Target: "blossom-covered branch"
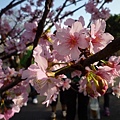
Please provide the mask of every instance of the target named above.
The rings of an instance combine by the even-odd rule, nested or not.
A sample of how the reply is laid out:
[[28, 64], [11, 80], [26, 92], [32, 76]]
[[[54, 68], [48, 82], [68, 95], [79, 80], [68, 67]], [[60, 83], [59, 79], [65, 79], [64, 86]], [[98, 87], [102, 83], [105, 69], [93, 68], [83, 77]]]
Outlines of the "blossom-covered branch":
[[84, 60], [82, 65], [85, 67], [86, 66], [88, 66], [93, 63], [106, 58], [107, 57], [111, 57], [109, 56], [114, 55], [114, 53], [118, 51], [119, 49], [120, 51], [120, 37], [114, 40], [110, 43], [102, 50], [95, 54]]
[[102, 50], [98, 52], [95, 54], [94, 54], [87, 58], [81, 61], [78, 61], [76, 64], [65, 67], [62, 68], [56, 71], [56, 76], [64, 73], [67, 73], [67, 71], [72, 72], [77, 69], [77, 70], [81, 70], [81, 71], [85, 70], [86, 65], [87, 66], [90, 66], [90, 64], [94, 64], [92, 63], [97, 62], [103, 59], [105, 59], [110, 56], [112, 55], [119, 50], [120, 50], [120, 38], [118, 38], [114, 40], [110, 43]]

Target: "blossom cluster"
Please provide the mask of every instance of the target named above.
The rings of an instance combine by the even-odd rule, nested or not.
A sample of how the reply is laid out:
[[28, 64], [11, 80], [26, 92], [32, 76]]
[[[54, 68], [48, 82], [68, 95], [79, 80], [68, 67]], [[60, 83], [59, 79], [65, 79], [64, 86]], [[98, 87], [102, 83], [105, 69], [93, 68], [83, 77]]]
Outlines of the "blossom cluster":
[[[15, 113], [19, 113], [20, 109], [23, 105], [26, 101], [27, 103], [28, 98], [27, 87], [29, 85], [27, 81], [24, 81], [22, 82], [10, 89], [6, 91], [1, 93], [0, 102], [0, 119], [9, 120], [14, 114]], [[0, 88], [2, 91], [2, 87], [3, 88], [15, 81], [16, 79], [20, 79], [20, 77], [22, 73], [22, 71], [16, 72], [12, 67], [12, 69], [8, 67], [6, 68], [3, 67], [3, 64], [1, 59], [0, 62]]]
[[[119, 63], [120, 61], [120, 57], [112, 56], [106, 60], [103, 60], [96, 62], [85, 68], [85, 71], [75, 69], [72, 71], [67, 72], [67, 71], [61, 74], [57, 74], [58, 72], [59, 71], [70, 66], [75, 64], [79, 61], [86, 59], [92, 55], [98, 52], [107, 46], [115, 38], [110, 34], [105, 32], [106, 24], [104, 20], [102, 19], [95, 20], [91, 23], [91, 27], [86, 29], [84, 19], [82, 16], [77, 20], [74, 20], [70, 18], [68, 19], [64, 22], [64, 26], [62, 28], [62, 24], [56, 24], [55, 22], [56, 30], [54, 34], [46, 33], [46, 35], [43, 35], [41, 39], [40, 38], [39, 43], [33, 52], [34, 62], [34, 64], [30, 65], [27, 70], [24, 71], [22, 75], [22, 79], [26, 79], [30, 81], [31, 85], [33, 85], [38, 93], [47, 97], [43, 104], [47, 104], [47, 107], [53, 100], [54, 102], [62, 87], [63, 90], [68, 89], [69, 89], [71, 85], [71, 82], [75, 82], [74, 79], [75, 77], [79, 78], [77, 83], [79, 86], [79, 92], [83, 92], [84, 94], [89, 96], [92, 97], [97, 97], [105, 94], [109, 86], [114, 84], [114, 79], [120, 75], [120, 67]], [[83, 76], [83, 72], [85, 73]]]
[[[107, 20], [110, 16], [110, 9], [106, 7], [107, 8], [102, 7], [101, 11], [98, 7], [97, 9], [98, 2], [97, 4], [94, 0], [90, 0], [88, 1], [90, 2], [86, 3], [85, 8], [86, 12], [90, 13], [91, 15], [91, 19], [93, 20], [97, 20], [95, 19], [101, 18]], [[106, 2], [108, 2], [107, 0]]]

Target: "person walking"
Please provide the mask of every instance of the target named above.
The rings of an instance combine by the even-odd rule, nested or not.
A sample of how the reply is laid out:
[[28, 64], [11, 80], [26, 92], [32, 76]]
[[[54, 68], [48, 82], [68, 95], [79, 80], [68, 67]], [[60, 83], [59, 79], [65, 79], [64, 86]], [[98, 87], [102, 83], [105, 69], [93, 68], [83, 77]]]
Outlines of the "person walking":
[[[78, 116], [78, 120], [88, 120], [88, 110], [89, 98], [88, 96], [84, 96], [84, 95], [83, 93], [79, 93], [78, 90], [78, 88], [77, 83], [72, 83], [71, 86], [71, 88], [67, 90], [66, 95], [67, 102], [66, 103], [67, 107], [67, 111], [66, 120], [75, 120], [76, 113], [76, 109], [77, 109]], [[76, 105], [77, 105], [78, 108], [76, 108]]]
[[106, 116], [110, 116], [110, 107], [109, 109], [110, 105], [109, 106], [110, 102], [110, 97], [111, 89], [108, 88], [107, 92], [104, 94], [104, 102], [103, 106], [104, 110], [104, 115]]
[[[60, 93], [60, 99], [61, 107], [62, 111], [61, 109], [62, 113], [62, 117], [64, 117], [65, 118], [67, 113], [66, 112], [67, 109], [66, 104], [66, 91], [61, 90]], [[56, 101], [52, 101], [51, 105], [50, 103], [52, 113], [51, 114], [51, 118], [54, 119], [57, 117], [56, 112], [57, 105], [59, 97], [57, 97]]]

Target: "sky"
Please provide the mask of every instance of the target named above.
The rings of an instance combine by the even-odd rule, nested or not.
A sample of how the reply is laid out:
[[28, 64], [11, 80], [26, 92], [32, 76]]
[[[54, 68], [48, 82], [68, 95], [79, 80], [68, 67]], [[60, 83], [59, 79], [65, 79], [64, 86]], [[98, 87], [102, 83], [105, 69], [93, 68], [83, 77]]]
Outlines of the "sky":
[[[109, 13], [114, 14], [120, 14], [120, 0], [112, 0], [114, 1], [107, 4], [106, 3], [104, 7], [107, 7], [112, 11]], [[90, 18], [90, 14], [86, 13], [84, 9], [85, 8], [81, 9], [72, 16], [72, 18], [77, 19], [80, 17], [78, 16], [83, 16], [85, 19], [86, 24], [89, 23]], [[11, 0], [0, 0], [0, 9], [5, 7]], [[55, 0], [55, 4], [56, 6], [62, 4], [60, 3], [64, 0]], [[88, 1], [89, 0], [81, 0], [84, 2], [79, 2], [81, 5]], [[74, 9], [72, 7], [74, 7], [73, 5], [70, 9]]]
[[[68, 16], [71, 17], [74, 19], [77, 19], [81, 16], [83, 16], [85, 21], [85, 25], [86, 27], [89, 23], [91, 15], [88, 13], [86, 13], [85, 8], [84, 6], [82, 9], [81, 9], [77, 12], [75, 12], [73, 16]], [[112, 0], [114, 1], [104, 5], [104, 7], [108, 7], [109, 8], [111, 12], [110, 13], [114, 15], [115, 14], [120, 14], [120, 0]], [[82, 3], [80, 0], [79, 4], [83, 5], [86, 1], [87, 4], [88, 0], [82, 0]], [[54, 0], [56, 1], [56, 5], [59, 5], [61, 2], [62, 1], [64, 0]], [[72, 7], [74, 7], [73, 5], [71, 8], [70, 10], [73, 9]]]
[[[114, 1], [110, 3], [105, 5], [106, 6], [111, 9], [111, 13], [113, 14], [117, 13], [116, 14], [120, 13], [120, 0], [112, 0]], [[0, 9], [6, 6], [11, 0], [0, 0]], [[60, 2], [64, 0], [62, 0], [54, 0], [58, 2], [55, 3], [59, 3], [57, 4], [62, 3]], [[87, 0], [81, 0], [84, 1], [89, 1]]]

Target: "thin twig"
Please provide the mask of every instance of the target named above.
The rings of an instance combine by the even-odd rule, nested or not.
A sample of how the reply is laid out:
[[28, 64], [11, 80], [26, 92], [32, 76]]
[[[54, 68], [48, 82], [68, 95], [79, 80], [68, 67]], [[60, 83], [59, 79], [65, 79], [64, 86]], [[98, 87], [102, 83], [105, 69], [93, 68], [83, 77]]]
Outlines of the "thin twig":
[[14, 4], [15, 0], [14, 0], [11, 2], [4, 8], [0, 11], [0, 19], [1, 17], [5, 12], [14, 7], [27, 0], [21, 0], [15, 3]]
[[[72, 14], [80, 9], [85, 6], [85, 4], [81, 6], [70, 12], [66, 14], [59, 18], [59, 20], [63, 19], [63, 18], [67, 17], [67, 16]], [[54, 23], [52, 23], [46, 30], [46, 31], [49, 30], [53, 25], [54, 27]], [[57, 18], [57, 20], [58, 20], [58, 19]], [[55, 21], [54, 20], [54, 22], [55, 22]]]

